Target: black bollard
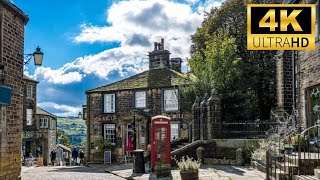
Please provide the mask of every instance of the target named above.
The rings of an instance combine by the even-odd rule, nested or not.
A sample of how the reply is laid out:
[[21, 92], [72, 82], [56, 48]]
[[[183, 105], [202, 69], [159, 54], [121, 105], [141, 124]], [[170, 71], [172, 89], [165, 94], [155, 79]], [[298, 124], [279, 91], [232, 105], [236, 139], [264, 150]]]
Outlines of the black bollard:
[[134, 150], [134, 173], [145, 173], [145, 169], [144, 156], [144, 150], [140, 149], [136, 150]]

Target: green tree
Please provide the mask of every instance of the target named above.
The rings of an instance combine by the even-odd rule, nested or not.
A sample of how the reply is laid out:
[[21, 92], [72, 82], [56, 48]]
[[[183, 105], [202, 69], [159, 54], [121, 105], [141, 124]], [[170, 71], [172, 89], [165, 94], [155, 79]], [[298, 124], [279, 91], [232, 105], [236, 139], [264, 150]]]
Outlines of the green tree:
[[[194, 69], [200, 66], [205, 66], [213, 59], [223, 59], [222, 57], [218, 58], [214, 57], [216, 52], [220, 56], [230, 56], [230, 54], [220, 53], [217, 49], [215, 44], [217, 38], [215, 34], [219, 34], [221, 30], [229, 32], [224, 35], [224, 39], [233, 39], [236, 49], [232, 49], [241, 60], [232, 59], [236, 65], [233, 70], [237, 73], [230, 73], [226, 78], [224, 73], [228, 66], [221, 65], [220, 62], [216, 62], [217, 68], [211, 68], [216, 72], [212, 74], [208, 69], [204, 70], [211, 73], [209, 76], [214, 76], [214, 82], [202, 81], [208, 84], [200, 86], [214, 86], [222, 96], [226, 105], [233, 103], [233, 108], [238, 107], [238, 111], [233, 113], [237, 114], [235, 118], [252, 118], [269, 119], [271, 110], [275, 105], [276, 99], [275, 72], [276, 66], [274, 56], [277, 51], [250, 51], [246, 50], [247, 31], [246, 22], [247, 24], [246, 5], [248, 3], [243, 0], [229, 0], [219, 8], [213, 8], [210, 12], [206, 14], [206, 17], [197, 31], [192, 37], [191, 58], [189, 64], [191, 68], [191, 72], [199, 79], [204, 78], [198, 75]], [[253, 0], [252, 3], [279, 3], [279, 0]], [[228, 87], [230, 82], [232, 82], [234, 88]], [[192, 81], [187, 83], [191, 85]], [[218, 82], [226, 83], [224, 85]], [[193, 89], [191, 87], [189, 91]]]
[[67, 147], [71, 148], [70, 140], [69, 140], [68, 136], [65, 135], [65, 132], [60, 129], [58, 129], [57, 132], [57, 136], [60, 143], [61, 144]]

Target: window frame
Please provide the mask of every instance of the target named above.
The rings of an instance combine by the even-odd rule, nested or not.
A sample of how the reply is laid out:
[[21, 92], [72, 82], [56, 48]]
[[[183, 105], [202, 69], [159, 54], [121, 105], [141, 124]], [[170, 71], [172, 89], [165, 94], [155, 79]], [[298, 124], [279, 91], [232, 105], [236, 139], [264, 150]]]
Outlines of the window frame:
[[[107, 140], [111, 139], [113, 140], [109, 141], [113, 146], [116, 145], [116, 139], [117, 135], [116, 124], [111, 122], [109, 123], [103, 123], [102, 126], [102, 135], [103, 139]], [[112, 135], [115, 137], [111, 138], [106, 138], [107, 134], [106, 133], [106, 125], [112, 125], [114, 126], [114, 130], [113, 128], [114, 133], [110, 135]]]
[[40, 118], [39, 121], [39, 128], [44, 129], [45, 129], [49, 127], [49, 118]]
[[[139, 91], [134, 91], [134, 108], [139, 109], [143, 109], [147, 108], [147, 91], [143, 90], [137, 90]], [[137, 107], [137, 100], [136, 102], [137, 98], [137, 95], [136, 97], [137, 93], [144, 93], [144, 98], [145, 96], [144, 101], [145, 99], [144, 106], [145, 107]]]
[[[33, 86], [29, 84], [27, 84], [27, 85], [26, 89], [27, 87], [26, 92], [26, 98], [29, 99], [33, 99]], [[29, 88], [30, 86], [30, 90], [29, 92]]]
[[[179, 94], [180, 94], [178, 89], [176, 88], [166, 88], [162, 90], [162, 108], [163, 112], [176, 112], [180, 110], [180, 98]], [[177, 103], [177, 108], [175, 109], [166, 109], [166, 104], [165, 91], [174, 91], [178, 102]]]
[[[107, 92], [109, 93], [104, 93], [102, 99], [102, 113], [105, 114], [115, 114], [117, 111], [116, 105], [117, 101], [117, 94], [114, 92]], [[106, 99], [107, 94], [108, 95], [114, 95], [114, 99], [113, 100], [114, 106], [113, 111], [106, 111], [106, 107], [105, 107], [106, 105], [106, 101], [105, 103]]]
[[28, 126], [32, 126], [33, 124], [32, 120], [33, 118], [33, 109], [29, 108], [27, 108], [26, 111], [26, 125]]
[[177, 128], [178, 132], [177, 137], [174, 139], [177, 140], [180, 136], [181, 123], [178, 121], [172, 121], [170, 122], [171, 126], [170, 124], [170, 138], [171, 142], [173, 140], [172, 133], [172, 129], [171, 129], [173, 126], [171, 125], [176, 125], [179, 127]]

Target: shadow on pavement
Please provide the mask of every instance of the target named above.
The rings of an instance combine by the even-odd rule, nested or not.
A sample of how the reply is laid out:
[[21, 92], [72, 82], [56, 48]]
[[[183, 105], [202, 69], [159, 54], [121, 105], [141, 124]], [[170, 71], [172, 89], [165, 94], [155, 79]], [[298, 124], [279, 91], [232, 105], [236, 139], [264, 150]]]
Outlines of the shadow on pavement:
[[[215, 166], [212, 168], [216, 169], [214, 170], [223, 171], [230, 174], [235, 174], [240, 176], [244, 176], [245, 171], [241, 170], [240, 168], [236, 168], [233, 166]], [[241, 168], [243, 168], [242, 166]]]
[[104, 169], [98, 169], [93, 167], [79, 166], [69, 166], [65, 167], [58, 167], [51, 170], [48, 170], [48, 172], [70, 172], [87, 173], [105, 173]]

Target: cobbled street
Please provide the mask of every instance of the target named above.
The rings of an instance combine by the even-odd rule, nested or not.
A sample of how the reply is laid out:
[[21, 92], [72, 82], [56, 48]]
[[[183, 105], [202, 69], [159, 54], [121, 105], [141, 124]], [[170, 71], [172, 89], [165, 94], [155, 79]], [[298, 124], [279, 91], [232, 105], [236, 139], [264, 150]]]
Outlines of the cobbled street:
[[114, 175], [105, 172], [105, 168], [99, 167], [74, 166], [62, 167], [57, 166], [53, 167], [48, 166], [50, 167], [38, 167], [23, 169], [21, 174], [22, 180], [124, 180], [124, 179]]

